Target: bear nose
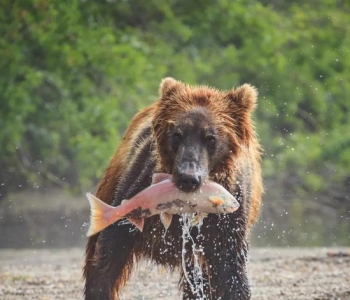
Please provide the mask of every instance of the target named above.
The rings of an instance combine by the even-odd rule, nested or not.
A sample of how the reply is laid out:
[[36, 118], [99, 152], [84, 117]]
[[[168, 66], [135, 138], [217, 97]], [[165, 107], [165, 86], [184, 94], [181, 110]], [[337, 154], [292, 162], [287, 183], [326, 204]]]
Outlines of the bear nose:
[[201, 183], [201, 177], [197, 174], [192, 174], [180, 173], [179, 176], [178, 180], [179, 188], [185, 192], [189, 192], [194, 191], [198, 189]]

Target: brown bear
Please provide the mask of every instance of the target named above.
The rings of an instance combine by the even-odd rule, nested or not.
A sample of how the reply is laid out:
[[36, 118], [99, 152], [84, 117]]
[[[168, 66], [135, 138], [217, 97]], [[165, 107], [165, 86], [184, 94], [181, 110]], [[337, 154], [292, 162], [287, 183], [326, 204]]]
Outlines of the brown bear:
[[178, 188], [186, 192], [196, 191], [204, 180], [210, 179], [219, 183], [234, 195], [240, 203], [240, 208], [234, 213], [218, 215], [210, 214], [205, 218], [199, 234], [198, 229], [195, 225], [190, 232], [193, 242], [201, 249], [200, 260], [203, 271], [203, 294], [199, 296], [192, 288], [195, 283], [191, 272], [194, 264], [191, 245], [186, 243], [186, 255], [184, 265], [182, 259], [182, 223], [180, 215], [174, 215], [172, 222], [166, 233], [158, 215], [146, 219], [143, 231], [134, 230], [133, 225], [115, 223], [88, 239], [84, 271], [85, 283], [85, 300], [116, 300], [122, 287], [129, 278], [135, 262], [142, 258], [146, 258], [172, 269], [179, 268], [181, 272], [180, 283], [184, 299], [250, 299], [250, 288], [246, 271], [249, 229], [258, 217], [261, 203], [262, 187], [260, 160], [260, 148], [251, 118], [251, 114], [256, 105], [257, 93], [254, 87], [247, 84], [228, 91], [221, 91], [205, 86], [191, 86], [171, 78], [166, 78], [161, 82], [159, 100], [136, 115], [131, 122], [98, 187], [96, 195], [105, 202], [117, 207], [123, 199], [128, 199], [151, 184], [153, 174], [157, 172], [172, 174], [173, 181]]

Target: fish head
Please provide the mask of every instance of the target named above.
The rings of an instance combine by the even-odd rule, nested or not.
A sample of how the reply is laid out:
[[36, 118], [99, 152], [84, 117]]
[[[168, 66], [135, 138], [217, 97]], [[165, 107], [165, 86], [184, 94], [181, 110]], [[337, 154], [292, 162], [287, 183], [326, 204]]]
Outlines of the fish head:
[[228, 192], [224, 194], [226, 195], [221, 196], [223, 197], [223, 202], [222, 207], [223, 205], [223, 211], [224, 209], [225, 213], [232, 213], [236, 211], [240, 206], [240, 205], [237, 199], [232, 194], [227, 191]]
[[209, 200], [212, 204], [215, 208], [216, 207], [218, 213], [231, 213], [237, 210], [239, 207], [240, 206], [238, 202], [235, 197], [230, 194], [228, 197], [228, 195], [214, 196], [209, 196]]
[[231, 213], [235, 211], [239, 208], [240, 205], [236, 198], [227, 190], [221, 185], [215, 182], [211, 181], [206, 181], [203, 185], [202, 192], [206, 195], [208, 195], [208, 198], [212, 205], [216, 207], [219, 213]]

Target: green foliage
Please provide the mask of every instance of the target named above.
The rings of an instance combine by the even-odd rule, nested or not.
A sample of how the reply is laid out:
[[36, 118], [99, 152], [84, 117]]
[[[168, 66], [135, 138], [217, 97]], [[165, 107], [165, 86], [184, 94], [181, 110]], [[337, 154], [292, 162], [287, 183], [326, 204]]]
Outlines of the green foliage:
[[159, 81], [165, 76], [171, 76], [189, 83], [209, 84], [224, 89], [248, 82], [258, 87], [260, 95], [256, 126], [265, 151], [263, 162], [265, 179], [268, 187], [274, 181], [273, 191], [267, 190], [267, 206], [284, 205], [286, 199], [291, 201], [289, 208], [292, 210], [312, 194], [317, 195], [321, 206], [335, 201], [336, 205], [349, 211], [350, 145], [350, 102], [346, 99], [350, 92], [350, 24], [349, 19], [350, 7], [347, 1], [261, 1], [227, 0], [209, 1], [161, 0], [139, 1], [58, 1], [36, 0], [12, 1], [6, 0], [1, 3], [0, 68], [0, 129], [0, 168], [0, 183], [5, 190], [13, 189], [13, 185], [29, 183], [43, 184], [48, 182], [77, 189], [84, 188], [100, 177], [131, 118], [138, 110], [156, 99]]
[[2, 93], [0, 126], [4, 129], [0, 136], [0, 143], [5, 146], [1, 149], [1, 162], [5, 170], [0, 179], [8, 185], [7, 180], [13, 176], [20, 176], [19, 182], [28, 180], [38, 184], [44, 179], [63, 186], [77, 186], [86, 185], [92, 178], [101, 176], [104, 166], [114, 150], [131, 116], [142, 107], [151, 102], [152, 96], [157, 89], [158, 77], [163, 75], [164, 69], [162, 65], [154, 65], [148, 60], [147, 45], [136, 37], [115, 29], [106, 22], [98, 22], [93, 18], [83, 14], [80, 2], [67, 2], [25, 1], [27, 2], [7, 3], [1, 27], [5, 34], [1, 40], [3, 46], [0, 54], [3, 59], [0, 67], [3, 75], [0, 82]]

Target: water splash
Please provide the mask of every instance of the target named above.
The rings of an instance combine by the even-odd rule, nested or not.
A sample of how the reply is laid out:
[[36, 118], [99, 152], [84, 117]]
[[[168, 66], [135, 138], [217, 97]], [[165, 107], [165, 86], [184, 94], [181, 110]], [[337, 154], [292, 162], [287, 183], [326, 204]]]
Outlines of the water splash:
[[[202, 214], [184, 213], [181, 218], [182, 222], [182, 266], [185, 278], [192, 292], [196, 297], [196, 299], [202, 300], [206, 300], [208, 298], [205, 296], [204, 289], [205, 283], [204, 281], [202, 267], [200, 263], [200, 257], [203, 253], [203, 249], [201, 245], [197, 245], [190, 234], [193, 227], [197, 227], [198, 231], [198, 238], [201, 235], [200, 230], [203, 223], [203, 220], [206, 216], [206, 214]], [[191, 243], [192, 251], [192, 257], [187, 257], [190, 261], [193, 260], [193, 269], [189, 270], [186, 267], [186, 244], [190, 242]]]
[[123, 219], [118, 222], [118, 226], [131, 225], [132, 225], [130, 229], [129, 228], [129, 232], [134, 232], [138, 229], [136, 227], [130, 220], [126, 219]]

